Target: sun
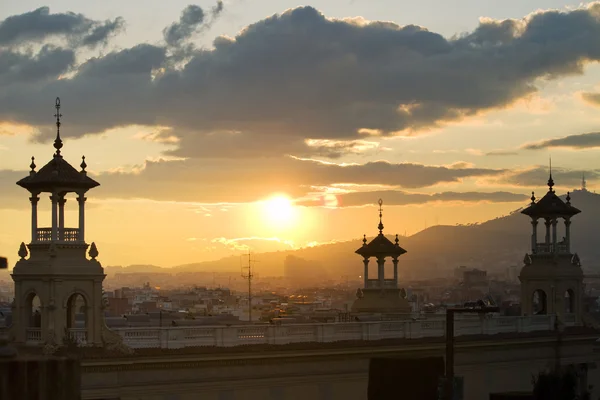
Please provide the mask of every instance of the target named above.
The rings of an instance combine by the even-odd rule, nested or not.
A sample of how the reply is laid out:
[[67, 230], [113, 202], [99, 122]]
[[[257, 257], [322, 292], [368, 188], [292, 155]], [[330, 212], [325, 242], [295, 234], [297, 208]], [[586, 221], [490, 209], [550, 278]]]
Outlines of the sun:
[[296, 214], [296, 208], [291, 200], [287, 197], [283, 195], [276, 195], [263, 202], [263, 212], [267, 220], [273, 225], [282, 228], [290, 226], [295, 222]]

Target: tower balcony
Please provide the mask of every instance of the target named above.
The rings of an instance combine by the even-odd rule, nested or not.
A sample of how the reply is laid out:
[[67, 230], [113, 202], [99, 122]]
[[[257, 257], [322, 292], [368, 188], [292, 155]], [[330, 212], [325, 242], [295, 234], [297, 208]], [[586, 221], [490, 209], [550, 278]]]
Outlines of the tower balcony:
[[555, 245], [551, 243], [550, 244], [542, 243], [537, 243], [536, 245], [534, 254], [551, 254], [555, 253], [564, 254], [568, 254], [569, 252], [566, 243], [558, 243]]
[[[57, 228], [58, 239], [55, 241], [64, 242], [80, 242], [80, 230], [77, 228]], [[35, 237], [34, 242], [38, 243], [43, 242], [49, 242], [53, 241], [52, 234], [52, 228], [45, 227], [43, 228], [37, 228], [35, 231]]]
[[396, 289], [397, 287], [397, 281], [393, 279], [387, 279], [383, 280], [383, 288], [380, 284], [380, 281], [377, 279], [370, 279], [366, 281], [366, 288], [369, 289], [385, 288], [388, 289]]

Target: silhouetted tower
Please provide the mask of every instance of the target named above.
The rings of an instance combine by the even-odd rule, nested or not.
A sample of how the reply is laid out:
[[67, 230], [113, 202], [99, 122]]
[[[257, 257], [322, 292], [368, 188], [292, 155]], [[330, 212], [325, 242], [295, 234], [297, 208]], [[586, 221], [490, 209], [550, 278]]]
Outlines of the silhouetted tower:
[[587, 191], [587, 183], [585, 177], [585, 173], [582, 174], [582, 179], [581, 190], [583, 191]]
[[[37, 172], [33, 156], [29, 175], [16, 183], [30, 192], [31, 212], [31, 242], [27, 246], [22, 242], [18, 253], [21, 258], [16, 264], [12, 275], [15, 285], [15, 307], [11, 334], [16, 342], [32, 344], [60, 344], [66, 332], [81, 343], [101, 345], [104, 325], [102, 310], [102, 283], [105, 276], [102, 266], [96, 259], [98, 251], [94, 242], [90, 247], [85, 241], [85, 212], [86, 192], [100, 184], [87, 176], [85, 158], [83, 156], [80, 171], [71, 166], [61, 155], [63, 144], [60, 135], [61, 119], [59, 98], [55, 102], [57, 135], [54, 143], [55, 153], [50, 161]], [[79, 211], [77, 228], [65, 228], [65, 212], [66, 196], [70, 193], [76, 193]], [[49, 227], [38, 227], [38, 203], [40, 193], [49, 193], [51, 202], [51, 223]], [[76, 315], [83, 316], [82, 320], [76, 325]], [[89, 259], [85, 257], [89, 246]]]
[[[583, 293], [583, 273], [578, 255], [571, 252], [571, 218], [581, 212], [571, 205], [570, 192], [566, 195], [566, 203], [558, 197], [553, 188], [554, 184], [551, 168], [548, 183], [548, 192], [537, 203], [533, 191], [530, 205], [521, 212], [530, 217], [533, 230], [531, 238], [531, 253], [525, 255], [524, 264], [519, 277], [521, 284], [521, 306], [523, 315], [548, 314], [556, 314], [562, 319], [569, 319], [581, 323], [581, 301]], [[560, 220], [564, 220], [565, 236], [559, 241], [557, 237], [557, 226]], [[544, 224], [544, 234], [542, 242], [538, 242], [538, 223], [540, 219]]]
[[[368, 243], [365, 235], [363, 241], [363, 246], [355, 252], [363, 257], [364, 269], [364, 288], [357, 290], [357, 298], [352, 307], [352, 312], [399, 313], [410, 313], [410, 307], [404, 295], [405, 291], [398, 287], [398, 257], [407, 252], [399, 244], [398, 234], [393, 244], [383, 233], [384, 227], [382, 221], [382, 206], [383, 202], [380, 198], [379, 203], [379, 233], [373, 240]], [[371, 258], [377, 259], [377, 279], [369, 279], [369, 263]], [[393, 279], [385, 279], [385, 264], [386, 258], [391, 258], [393, 265]]]
[[244, 279], [248, 280], [248, 308], [249, 322], [252, 323], [252, 282], [254, 275], [252, 268], [252, 263], [255, 262], [251, 257], [251, 253], [249, 251], [247, 255], [248, 259], [248, 265], [242, 267], [242, 271], [241, 275]]

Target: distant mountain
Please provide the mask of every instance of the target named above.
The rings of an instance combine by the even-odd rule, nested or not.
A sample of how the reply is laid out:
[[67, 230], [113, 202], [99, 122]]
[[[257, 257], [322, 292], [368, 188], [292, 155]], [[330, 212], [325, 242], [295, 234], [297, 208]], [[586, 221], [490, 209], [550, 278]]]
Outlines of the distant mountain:
[[[502, 270], [511, 265], [520, 265], [526, 252], [530, 251], [531, 226], [529, 218], [521, 214], [519, 209], [509, 214], [480, 224], [449, 226], [434, 226], [407, 237], [400, 237], [400, 243], [408, 252], [400, 258], [400, 269], [405, 276], [447, 272], [460, 265], [484, 268], [490, 270]], [[282, 276], [284, 261], [289, 254], [321, 265], [332, 278], [363, 275], [363, 267], [359, 256], [353, 252], [362, 245], [361, 239], [293, 250], [255, 254], [256, 259], [260, 261], [256, 268], [256, 272], [264, 276]], [[600, 271], [600, 247], [597, 239], [600, 234], [600, 195], [588, 191], [576, 190], [571, 193], [571, 203], [583, 212], [574, 217], [571, 228], [572, 236], [572, 249], [579, 254], [585, 267]], [[218, 260], [182, 265], [166, 271], [157, 267], [151, 271], [138, 266], [142, 272], [204, 272], [215, 271], [240, 273], [240, 259], [236, 255]], [[559, 241], [565, 233], [563, 227], [559, 224]], [[538, 237], [543, 237], [541, 223], [538, 229]], [[128, 267], [122, 272], [134, 272]]]

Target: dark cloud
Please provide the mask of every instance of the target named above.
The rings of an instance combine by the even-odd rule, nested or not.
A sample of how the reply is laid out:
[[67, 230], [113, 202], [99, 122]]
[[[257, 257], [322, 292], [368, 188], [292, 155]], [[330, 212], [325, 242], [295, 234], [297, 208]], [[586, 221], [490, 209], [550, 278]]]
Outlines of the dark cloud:
[[205, 14], [202, 8], [196, 5], [189, 5], [183, 10], [179, 21], [164, 29], [163, 34], [166, 43], [171, 46], [177, 46], [185, 40], [189, 39], [199, 26], [204, 22]]
[[[344, 207], [359, 206], [371, 204], [375, 204], [379, 198], [384, 199], [384, 203], [388, 205], [403, 205], [422, 204], [432, 202], [490, 202], [494, 203], [517, 202], [523, 202], [527, 200], [528, 196], [521, 194], [506, 192], [444, 192], [431, 194], [421, 193], [411, 193], [403, 191], [387, 190], [388, 191], [356, 192], [336, 195], [338, 207]], [[299, 205], [312, 206], [326, 205], [332, 201], [325, 198], [324, 200], [318, 199], [311, 201], [300, 202]]]
[[111, 21], [99, 22], [86, 18], [83, 14], [67, 13], [50, 14], [49, 7], [42, 7], [27, 13], [9, 17], [0, 22], [0, 47], [6, 47], [17, 46], [32, 42], [42, 42], [52, 37], [58, 37], [66, 39], [72, 44], [93, 47], [106, 42], [109, 37], [119, 31], [123, 26], [124, 21], [121, 17]]
[[600, 105], [600, 93], [586, 92], [588, 93], [582, 93], [581, 98], [585, 101], [591, 104], [596, 106]]
[[75, 63], [75, 54], [72, 50], [59, 48], [49, 45], [45, 45], [35, 54], [24, 54], [16, 52], [10, 50], [0, 51], [0, 85], [6, 89], [20, 83], [30, 85], [33, 83], [38, 84], [45, 81], [53, 81], [62, 74], [68, 71]]
[[[549, 178], [549, 167], [545, 166], [540, 166], [533, 168], [519, 171], [511, 172], [500, 178], [500, 182], [525, 187], [544, 187]], [[572, 188], [581, 186], [582, 178], [584, 174], [587, 181], [597, 181], [600, 177], [600, 170], [574, 170], [552, 167], [552, 175], [556, 186], [561, 187], [568, 187]]]
[[[148, 65], [133, 70], [125, 79], [119, 70], [132, 66], [132, 60], [121, 55], [134, 53], [131, 48], [96, 59], [96, 78], [89, 75], [84, 64], [74, 77], [12, 92], [10, 98], [0, 91], [0, 119], [9, 115], [18, 121], [38, 126], [51, 125], [51, 120], [40, 120], [40, 115], [47, 115], [48, 104], [58, 93], [65, 101], [65, 135], [77, 136], [121, 125], [158, 123], [172, 128], [173, 135], [182, 137], [180, 154], [203, 157], [221, 132], [240, 132], [244, 143], [258, 141], [269, 134], [272, 140], [262, 144], [271, 155], [279, 154], [281, 147], [295, 147], [305, 139], [355, 140], [363, 137], [359, 132], [366, 129], [385, 135], [437, 125], [446, 121], [461, 119], [485, 110], [502, 107], [537, 90], [534, 83], [541, 78], [552, 79], [565, 75], [580, 74], [585, 63], [600, 60], [600, 3], [593, 3], [583, 8], [567, 12], [549, 11], [536, 13], [523, 20], [484, 21], [472, 32], [450, 40], [418, 26], [400, 26], [385, 22], [360, 23], [355, 20], [330, 20], [311, 7], [293, 9], [250, 25], [234, 38], [217, 38], [213, 49], [196, 51], [183, 68], [174, 68], [167, 58], [160, 69], [153, 58], [143, 59]], [[197, 10], [166, 31], [171, 44], [183, 40], [201, 19]], [[219, 152], [227, 156], [228, 152], [222, 147]], [[111, 59], [110, 63], [101, 63], [103, 58]], [[238, 145], [225, 139], [232, 147]]]
[[595, 148], [600, 147], [600, 133], [597, 132], [590, 133], [571, 135], [565, 137], [545, 140], [539, 142], [527, 144], [522, 147], [525, 149], [532, 150], [536, 150], [548, 148], [555, 148], [555, 147], [576, 149]]
[[[279, 192], [297, 198], [318, 191], [317, 187], [321, 187], [344, 183], [361, 185], [372, 184], [408, 188], [418, 188], [430, 186], [440, 183], [457, 182], [464, 178], [497, 175], [506, 171], [500, 170], [469, 168], [460, 169], [416, 164], [395, 164], [384, 162], [374, 162], [362, 164], [342, 165], [287, 157], [283, 158], [227, 159], [192, 159], [177, 161], [148, 161], [136, 173], [122, 172], [103, 173], [93, 177], [101, 183], [101, 187], [94, 191], [96, 196], [102, 198], [143, 198], [159, 200], [201, 202], [206, 203], [229, 202], [245, 202], [258, 200]], [[16, 179], [27, 175], [26, 170], [18, 173], [5, 172], [5, 177], [0, 184], [0, 191], [7, 187], [14, 191]], [[87, 160], [90, 169], [93, 169], [93, 160]]]

